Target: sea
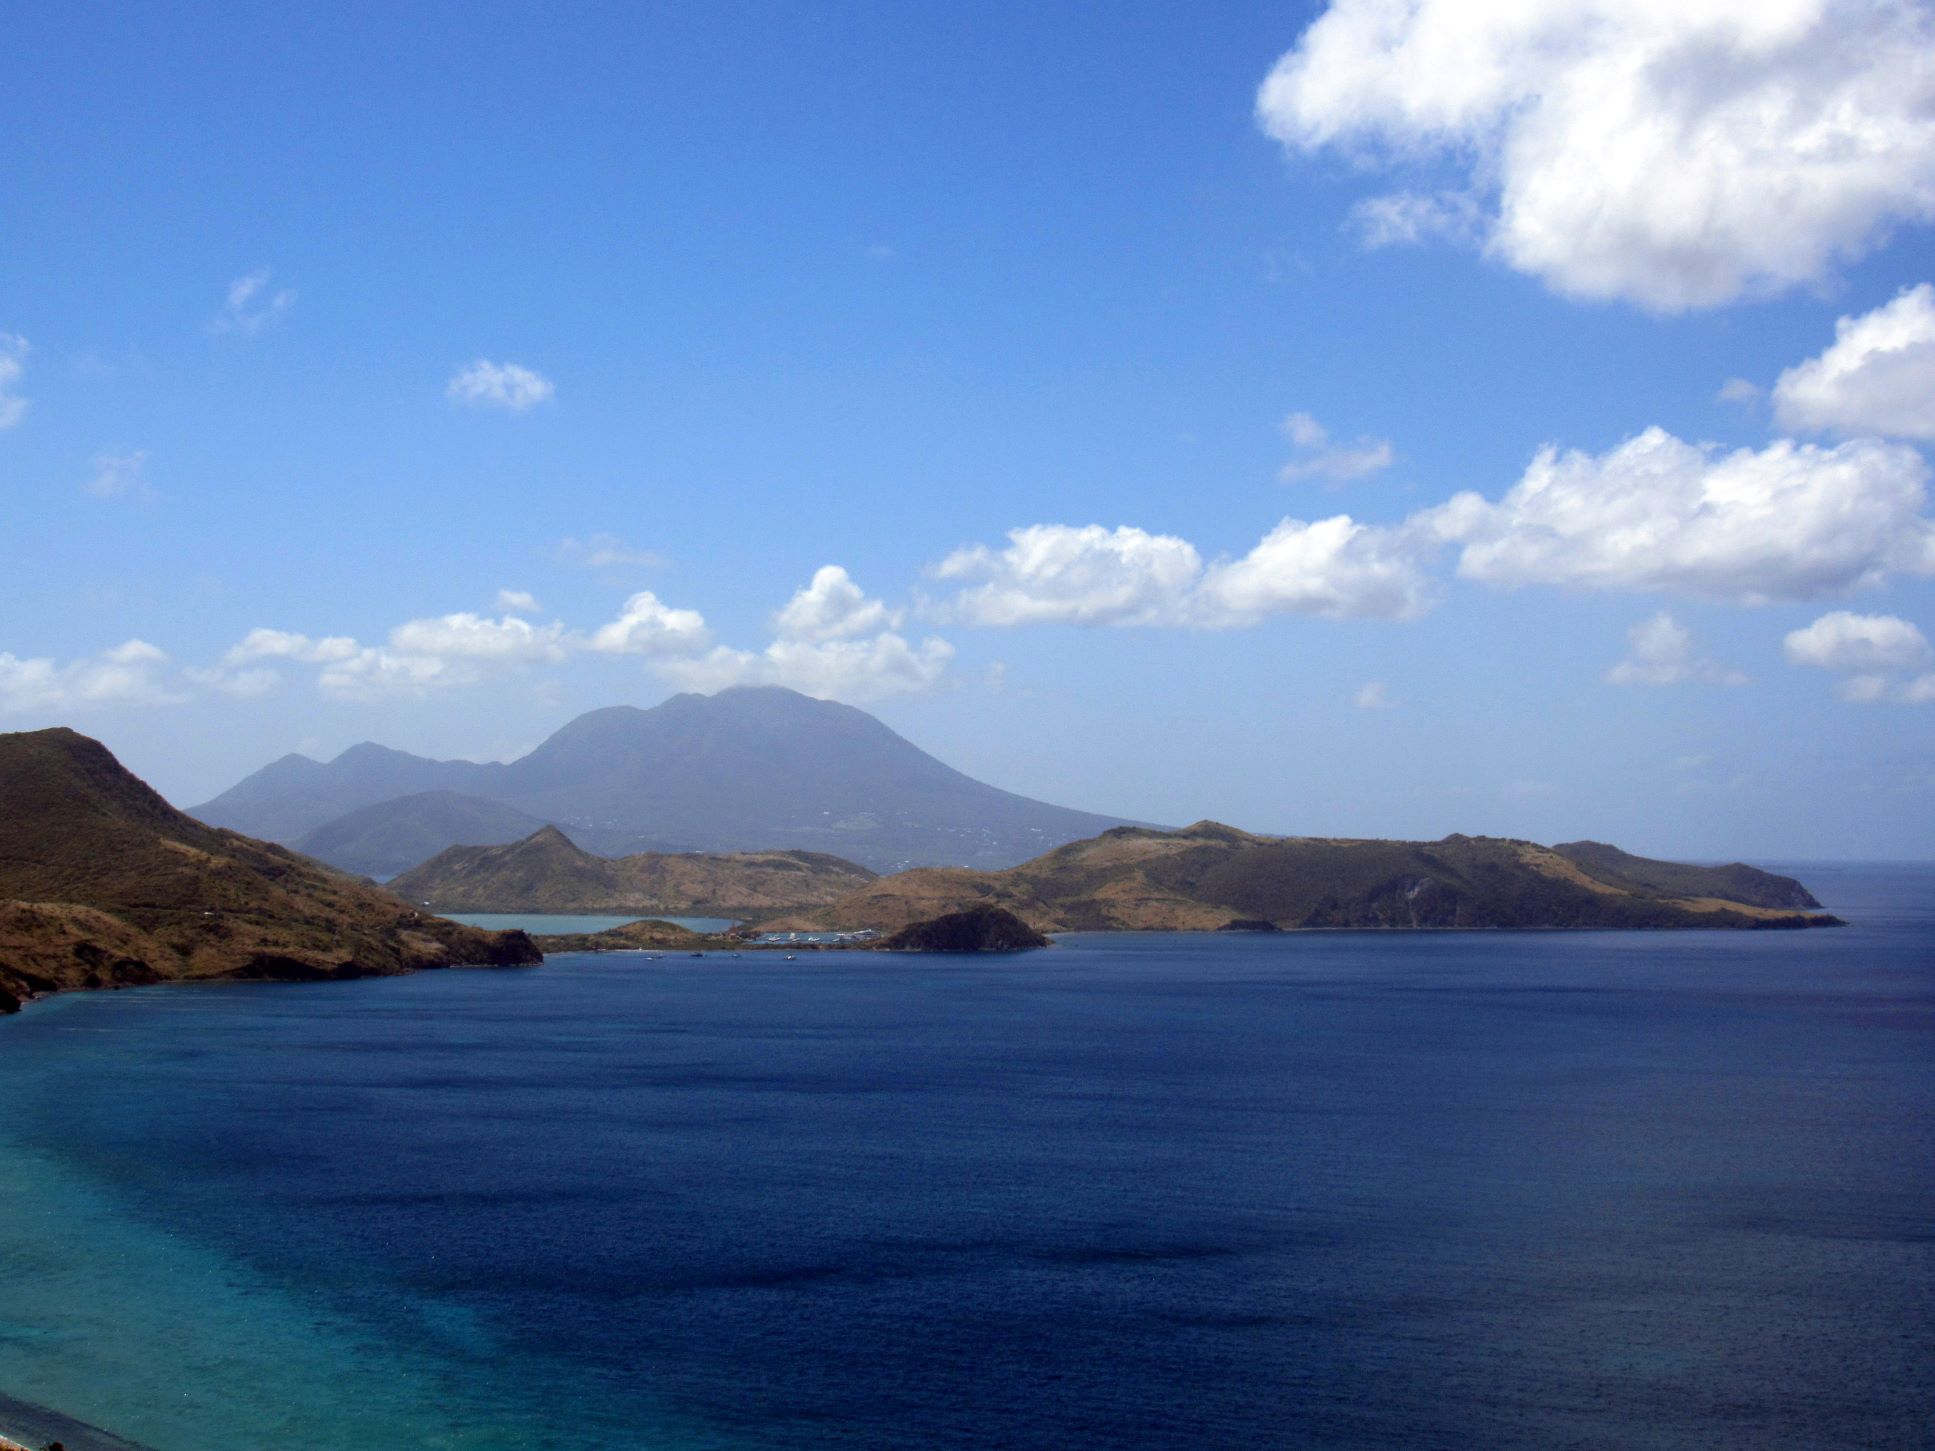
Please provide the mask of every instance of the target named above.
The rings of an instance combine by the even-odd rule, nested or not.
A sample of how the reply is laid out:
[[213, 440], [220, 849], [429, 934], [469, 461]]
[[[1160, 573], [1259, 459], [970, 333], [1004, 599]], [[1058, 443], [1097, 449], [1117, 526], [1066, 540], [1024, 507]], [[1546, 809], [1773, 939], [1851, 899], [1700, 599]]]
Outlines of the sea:
[[55, 997], [0, 1023], [0, 1428], [26, 1439], [91, 1425], [152, 1451], [582, 1448], [1701, 1448], [1925, 1448], [1935, 1443], [1935, 866], [1790, 866], [1851, 926], [1803, 932], [1073, 935], [1025, 956], [557, 957], [540, 969], [453, 970], [352, 983], [166, 987]]

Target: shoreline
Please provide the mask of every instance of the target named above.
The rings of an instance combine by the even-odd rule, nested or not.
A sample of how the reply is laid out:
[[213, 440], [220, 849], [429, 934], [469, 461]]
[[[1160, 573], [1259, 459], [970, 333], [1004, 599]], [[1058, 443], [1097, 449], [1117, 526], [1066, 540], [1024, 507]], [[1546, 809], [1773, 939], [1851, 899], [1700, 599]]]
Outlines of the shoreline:
[[39, 1451], [52, 1442], [59, 1441], [66, 1451], [147, 1451], [151, 1449], [49, 1408], [0, 1393], [0, 1421], [4, 1421], [6, 1429], [0, 1431], [0, 1451]]

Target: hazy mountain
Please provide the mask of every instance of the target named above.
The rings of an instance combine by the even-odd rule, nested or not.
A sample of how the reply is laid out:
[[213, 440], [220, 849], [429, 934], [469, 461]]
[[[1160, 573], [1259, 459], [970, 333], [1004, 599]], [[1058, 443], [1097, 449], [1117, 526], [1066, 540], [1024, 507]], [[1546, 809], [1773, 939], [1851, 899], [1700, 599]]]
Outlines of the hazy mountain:
[[626, 913], [738, 917], [830, 903], [874, 879], [874, 873], [851, 862], [820, 853], [787, 851], [716, 854], [640, 854], [611, 859], [583, 852], [555, 827], [549, 827], [510, 845], [451, 848], [392, 881], [391, 888], [406, 900], [443, 912]]
[[862, 711], [774, 687], [740, 687], [711, 696], [679, 695], [649, 710], [622, 706], [593, 711], [570, 722], [525, 757], [505, 765], [434, 761], [370, 745], [356, 747], [327, 764], [287, 756], [193, 811], [201, 819], [291, 843], [348, 812], [401, 796], [446, 790], [501, 803], [566, 829], [581, 846], [606, 855], [645, 851], [725, 851], [791, 848], [825, 852], [883, 871], [926, 862], [1001, 868], [1119, 823], [1118, 819], [1048, 805], [975, 781], [920, 750]]
[[430, 791], [384, 800], [348, 813], [302, 835], [293, 845], [303, 853], [343, 869], [385, 880], [433, 857], [454, 842], [488, 847], [522, 840], [547, 823], [503, 803], [449, 791]]
[[205, 804], [190, 808], [190, 814], [211, 825], [228, 828], [293, 846], [304, 836], [361, 808], [401, 797], [439, 791], [491, 796], [475, 788], [505, 768], [462, 761], [437, 761], [367, 742], [349, 748], [326, 765], [299, 754], [285, 755]]
[[314, 978], [374, 975], [463, 962], [535, 962], [537, 952], [525, 935], [481, 932], [420, 913], [393, 895], [272, 845], [208, 826], [172, 808], [96, 742], [65, 728], [0, 735], [0, 1010], [30, 992], [193, 977]]
[[1008, 871], [921, 869], [879, 879], [827, 908], [768, 925], [891, 930], [938, 916], [985, 906], [1006, 908], [1038, 930], [1211, 930], [1238, 925], [1317, 928], [1532, 928], [1785, 927], [1835, 924], [1836, 918], [1799, 916], [1794, 909], [1819, 905], [1799, 882], [1742, 866], [1707, 868], [1648, 861], [1596, 844], [1572, 857], [1531, 842], [1455, 835], [1434, 843], [1263, 837], [1206, 821], [1178, 832], [1126, 827], [1061, 847]]

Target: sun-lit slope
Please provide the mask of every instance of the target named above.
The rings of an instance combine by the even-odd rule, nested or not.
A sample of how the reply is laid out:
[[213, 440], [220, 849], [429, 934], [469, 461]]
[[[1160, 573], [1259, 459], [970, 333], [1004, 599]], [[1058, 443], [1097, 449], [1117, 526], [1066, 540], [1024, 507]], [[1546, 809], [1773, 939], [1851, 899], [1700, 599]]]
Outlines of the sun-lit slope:
[[846, 896], [826, 911], [786, 920], [890, 930], [940, 914], [984, 905], [1008, 908], [1038, 930], [1211, 930], [1237, 920], [1267, 921], [1281, 927], [1392, 928], [1541, 928], [1797, 926], [1834, 920], [1802, 916], [1790, 908], [1818, 905], [1796, 881], [1738, 866], [1708, 869], [1617, 855], [1621, 873], [1613, 880], [1568, 855], [1525, 841], [1457, 836], [1434, 842], [1262, 837], [1206, 821], [1177, 832], [1123, 827], [1067, 845], [1007, 871], [919, 870], [881, 879]]
[[373, 975], [461, 963], [536, 962], [538, 954], [524, 935], [481, 932], [421, 914], [393, 895], [278, 847], [207, 826], [177, 811], [123, 767], [103, 745], [66, 728], [0, 735], [0, 902], [0, 987], [11, 997], [63, 988], [196, 977], [307, 978]]
[[441, 912], [636, 913], [738, 916], [829, 904], [875, 878], [870, 870], [830, 855], [800, 851], [719, 853], [643, 853], [611, 860], [583, 851], [555, 827], [546, 827], [519, 841], [500, 846], [451, 848], [390, 882], [391, 889], [409, 901]]

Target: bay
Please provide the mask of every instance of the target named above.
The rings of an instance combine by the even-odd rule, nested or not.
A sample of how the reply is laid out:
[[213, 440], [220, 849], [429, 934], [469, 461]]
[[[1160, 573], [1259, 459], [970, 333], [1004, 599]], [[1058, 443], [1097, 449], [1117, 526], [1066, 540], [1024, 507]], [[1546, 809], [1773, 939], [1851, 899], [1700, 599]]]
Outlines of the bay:
[[544, 969], [446, 972], [345, 984], [176, 987], [54, 998], [0, 1024], [0, 1389], [164, 1451], [369, 1447], [1497, 1447], [1926, 1446], [1935, 1401], [1935, 871], [1925, 867], [1794, 867], [1852, 927], [1816, 932], [1065, 937], [1052, 951], [1010, 958], [554, 959]]

